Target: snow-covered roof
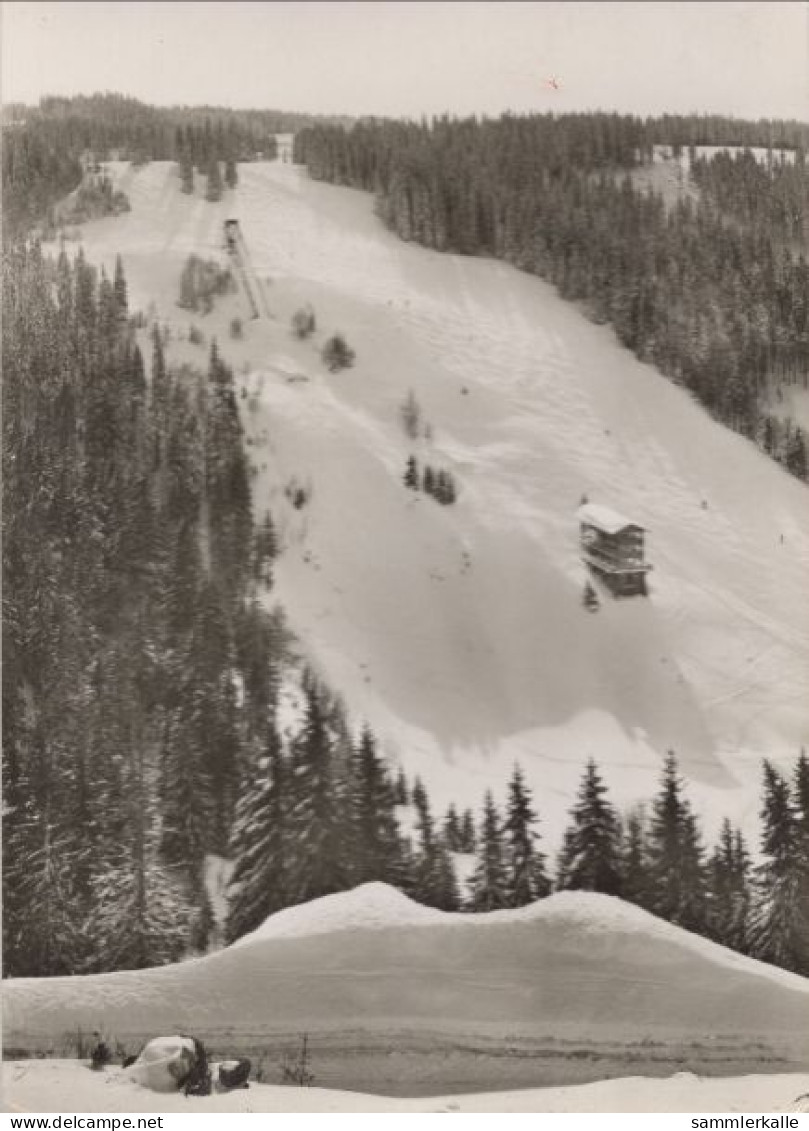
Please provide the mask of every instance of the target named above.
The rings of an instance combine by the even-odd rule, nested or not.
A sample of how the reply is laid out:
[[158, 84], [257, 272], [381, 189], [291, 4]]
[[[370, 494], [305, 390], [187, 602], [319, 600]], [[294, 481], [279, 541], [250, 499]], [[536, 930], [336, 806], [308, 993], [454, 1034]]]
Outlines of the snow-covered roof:
[[577, 512], [579, 520], [593, 525], [606, 533], [614, 534], [629, 527], [635, 527], [643, 529], [638, 523], [622, 515], [616, 511], [606, 506], [588, 503], [581, 506]]

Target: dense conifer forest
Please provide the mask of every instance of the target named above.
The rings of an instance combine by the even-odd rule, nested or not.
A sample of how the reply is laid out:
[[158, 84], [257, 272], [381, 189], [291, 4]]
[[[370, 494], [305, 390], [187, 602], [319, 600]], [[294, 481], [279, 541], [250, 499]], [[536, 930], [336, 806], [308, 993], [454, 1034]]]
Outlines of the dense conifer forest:
[[[622, 344], [688, 390], [720, 421], [748, 437], [800, 479], [808, 478], [805, 433], [780, 406], [785, 387], [809, 381], [809, 268], [806, 257], [809, 216], [809, 181], [805, 161], [809, 127], [796, 122], [743, 122], [711, 117], [641, 119], [605, 113], [456, 120], [441, 118], [419, 124], [377, 120], [361, 121], [352, 127], [314, 126], [295, 134], [295, 160], [305, 163], [312, 177], [375, 192], [378, 215], [401, 237], [442, 251], [497, 257], [553, 283], [565, 298], [580, 303], [595, 321], [611, 324]], [[661, 194], [633, 182], [632, 171], [650, 161], [656, 144], [667, 144], [678, 156], [689, 147], [696, 201], [687, 193], [670, 205]], [[699, 156], [699, 145], [767, 147], [768, 157], [761, 163], [748, 151]]]
[[[291, 132], [318, 121], [317, 116], [269, 110], [236, 110], [219, 107], [155, 107], [121, 95], [108, 93], [85, 96], [43, 98], [35, 108], [12, 103], [3, 107], [2, 172], [4, 233], [8, 236], [47, 216], [47, 209], [79, 185], [82, 174], [80, 158], [89, 152], [101, 160], [115, 156], [138, 164], [151, 160], [177, 160], [207, 174], [213, 161], [232, 163], [276, 156], [275, 134]], [[334, 123], [348, 119], [322, 119]]]

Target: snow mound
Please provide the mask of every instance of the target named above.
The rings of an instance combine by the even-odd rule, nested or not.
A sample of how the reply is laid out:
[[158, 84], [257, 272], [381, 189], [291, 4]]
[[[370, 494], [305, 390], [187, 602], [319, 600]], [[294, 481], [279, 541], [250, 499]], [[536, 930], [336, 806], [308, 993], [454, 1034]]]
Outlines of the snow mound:
[[672, 943], [723, 967], [758, 976], [809, 994], [809, 979], [744, 956], [708, 939], [661, 919], [647, 911], [613, 896], [583, 891], [562, 891], [523, 907], [480, 913], [448, 912], [418, 904], [395, 888], [382, 882], [370, 882], [343, 893], [337, 893], [283, 910], [270, 916], [257, 930], [238, 940], [230, 948], [283, 939], [310, 937], [350, 930], [378, 930], [440, 926], [468, 929], [535, 923], [569, 930], [578, 938], [621, 934]]
[[391, 886], [381, 882], [369, 882], [349, 891], [335, 894], [285, 909], [270, 916], [258, 929], [236, 941], [234, 947], [290, 937], [306, 937], [353, 929], [383, 929], [401, 926], [411, 927], [426, 924], [434, 924], [453, 917], [444, 912], [418, 904]]

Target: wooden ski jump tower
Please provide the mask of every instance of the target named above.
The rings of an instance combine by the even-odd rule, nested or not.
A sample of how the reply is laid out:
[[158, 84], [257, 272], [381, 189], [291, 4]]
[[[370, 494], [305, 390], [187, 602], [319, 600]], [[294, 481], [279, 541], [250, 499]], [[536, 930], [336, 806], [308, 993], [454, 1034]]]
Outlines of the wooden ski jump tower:
[[225, 246], [234, 268], [235, 273], [243, 289], [251, 314], [251, 318], [257, 319], [264, 315], [269, 317], [269, 311], [260, 281], [253, 268], [245, 241], [240, 228], [239, 221], [235, 219], [225, 220]]

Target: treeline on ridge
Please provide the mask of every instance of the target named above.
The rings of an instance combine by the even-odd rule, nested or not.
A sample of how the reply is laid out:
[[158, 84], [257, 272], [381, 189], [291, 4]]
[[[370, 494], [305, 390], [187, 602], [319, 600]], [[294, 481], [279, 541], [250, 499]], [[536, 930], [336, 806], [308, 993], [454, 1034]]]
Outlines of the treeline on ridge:
[[3, 109], [2, 161], [3, 229], [6, 237], [19, 234], [35, 220], [44, 219], [49, 208], [80, 184], [82, 172], [79, 157], [88, 152], [105, 161], [113, 154], [137, 164], [152, 160], [184, 160], [189, 156], [194, 165], [207, 172], [213, 162], [253, 161], [259, 153], [268, 160], [276, 155], [275, 133], [291, 133], [320, 120], [347, 124], [351, 119], [269, 110], [240, 110], [223, 107], [155, 107], [122, 95], [109, 93], [84, 96], [42, 98], [36, 107], [8, 103]]
[[[687, 389], [719, 420], [752, 440], [800, 479], [808, 477], [804, 430], [774, 404], [786, 385], [806, 384], [809, 371], [809, 267], [806, 261], [807, 206], [805, 153], [809, 127], [794, 123], [745, 123], [709, 118], [640, 119], [603, 113], [421, 122], [361, 121], [351, 128], [312, 126], [295, 135], [295, 156], [315, 178], [375, 192], [378, 215], [402, 238], [444, 251], [497, 257], [553, 283], [565, 298], [581, 303], [595, 321], [610, 323], [621, 343]], [[792, 145], [791, 158], [774, 156], [763, 167], [749, 154], [719, 154], [707, 161], [692, 151], [693, 177], [700, 190], [696, 203], [687, 193], [669, 207], [660, 194], [633, 184], [632, 169], [650, 160], [655, 143]]]

